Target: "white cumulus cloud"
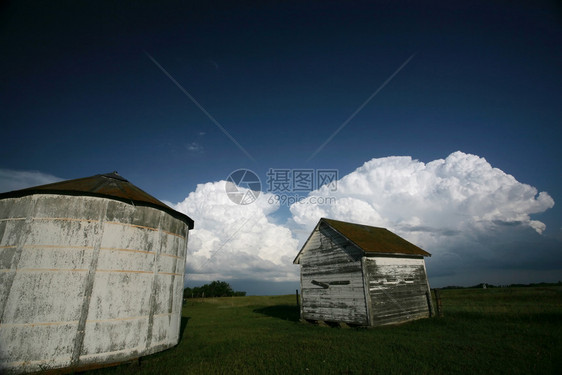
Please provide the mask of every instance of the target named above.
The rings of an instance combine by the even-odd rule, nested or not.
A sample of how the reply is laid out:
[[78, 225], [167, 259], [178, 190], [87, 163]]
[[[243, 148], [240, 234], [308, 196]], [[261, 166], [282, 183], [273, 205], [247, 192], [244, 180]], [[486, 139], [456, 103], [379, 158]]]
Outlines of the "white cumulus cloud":
[[[536, 188], [518, 181], [512, 176], [490, 165], [484, 158], [458, 151], [451, 154], [446, 158], [424, 163], [407, 156], [396, 156], [372, 159], [337, 182], [337, 191], [332, 191], [326, 186], [310, 193], [308, 198], [290, 207], [294, 222], [309, 232], [321, 217], [388, 228], [434, 254], [429, 263], [434, 263], [436, 272], [444, 272], [480, 263], [479, 267], [502, 263], [499, 258], [512, 256], [518, 251], [528, 255], [517, 254], [523, 265], [532, 254], [539, 257], [544, 249], [544, 262], [555, 257], [553, 246], [539, 236], [545, 229], [545, 223], [531, 219], [531, 215], [545, 211], [554, 206], [554, 201], [547, 192], [538, 192]], [[522, 238], [536, 246], [522, 248]], [[543, 250], [537, 250], [537, 244], [545, 242]], [[334, 201], [317, 197], [333, 197]], [[316, 201], [329, 203], [315, 205]]]
[[337, 181], [336, 192], [329, 185], [310, 193], [308, 198], [290, 206], [291, 218], [281, 225], [272, 218], [280, 207], [270, 193], [261, 193], [257, 201], [246, 206], [232, 203], [225, 191], [225, 181], [200, 184], [184, 201], [171, 206], [195, 219], [195, 229], [190, 231], [186, 271], [191, 281], [233, 280], [296, 281], [299, 270], [292, 261], [318, 220], [322, 217], [388, 228], [433, 254], [427, 263], [430, 280], [437, 281], [438, 286], [454, 284], [501, 283], [542, 281], [562, 270], [561, 240], [543, 235], [545, 224], [531, 217], [554, 206], [554, 201], [548, 193], [539, 191], [534, 187], [517, 181], [514, 177], [491, 165], [482, 157], [455, 151], [446, 158], [425, 163], [404, 155], [373, 159]]
[[267, 201], [271, 194], [261, 194], [255, 202], [245, 205], [239, 205], [232, 202], [227, 195], [225, 188], [226, 180], [201, 184], [183, 201], [173, 206], [177, 210], [190, 216], [195, 222], [195, 227], [189, 234], [188, 258], [186, 268], [189, 280], [203, 280], [249, 278], [275, 281], [296, 280], [297, 270], [292, 265], [292, 260], [296, 254], [298, 242], [288, 228], [274, 223], [268, 215], [279, 209], [278, 205], [271, 205]]
[[[325, 186], [311, 193], [309, 199], [291, 206], [295, 222], [310, 227], [314, 225], [321, 216], [338, 218], [378, 226], [387, 226], [399, 230], [454, 233], [469, 226], [482, 228], [499, 223], [514, 223], [529, 226], [541, 234], [545, 227], [543, 223], [530, 219], [531, 214], [542, 212], [554, 205], [553, 199], [545, 192], [538, 193], [536, 188], [519, 182], [512, 176], [492, 166], [483, 158], [458, 151], [443, 159], [436, 160], [426, 164], [407, 156], [397, 156], [373, 159], [338, 181], [335, 193]], [[335, 203], [322, 205], [308, 204], [316, 196], [335, 197]]]

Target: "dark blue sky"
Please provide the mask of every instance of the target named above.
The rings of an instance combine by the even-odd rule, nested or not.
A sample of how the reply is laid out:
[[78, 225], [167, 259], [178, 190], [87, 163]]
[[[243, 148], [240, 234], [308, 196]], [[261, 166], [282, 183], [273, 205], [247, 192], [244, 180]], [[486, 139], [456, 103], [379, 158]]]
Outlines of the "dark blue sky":
[[[562, 10], [556, 2], [365, 2], [200, 2], [122, 4], [111, 2], [9, 2], [2, 4], [0, 20], [0, 64], [2, 143], [0, 150], [0, 169], [36, 170], [63, 178], [76, 178], [115, 170], [156, 197], [173, 202], [181, 201], [200, 183], [225, 179], [232, 170], [245, 167], [256, 171], [264, 181], [267, 168], [334, 168], [344, 176], [371, 158], [406, 154], [427, 163], [458, 150], [484, 157], [492, 165], [549, 194], [559, 203], [562, 199], [562, 152], [559, 144], [562, 138]], [[412, 53], [414, 57], [315, 158], [306, 160]], [[146, 56], [145, 51], [167, 70], [256, 160], [252, 161]], [[562, 227], [562, 210], [557, 206], [537, 216], [554, 232]]]
[[[36, 4], [9, 3], [3, 7], [1, 34], [3, 57], [1, 63], [4, 136], [1, 158], [4, 168], [36, 169], [69, 178], [115, 169], [164, 198], [175, 200], [185, 197], [178, 184], [189, 190], [197, 182], [222, 178], [235, 167], [249, 166], [247, 158], [167, 79], [142, 51], [147, 51], [217, 119], [259, 161], [252, 167], [260, 171], [273, 167], [334, 167], [349, 171], [372, 157], [407, 154], [428, 162], [458, 149], [485, 157], [493, 164], [523, 181], [554, 193], [559, 188], [561, 119], [561, 35], [560, 10], [548, 3], [517, 5], [500, 2], [437, 3], [433, 6], [360, 2], [228, 5], [204, 2], [154, 4], [129, 7], [103, 3], [87, 4]], [[412, 53], [418, 53], [385, 89], [360, 113], [316, 159], [306, 164], [308, 156]], [[190, 153], [186, 146], [196, 141], [203, 149], [201, 154]]]

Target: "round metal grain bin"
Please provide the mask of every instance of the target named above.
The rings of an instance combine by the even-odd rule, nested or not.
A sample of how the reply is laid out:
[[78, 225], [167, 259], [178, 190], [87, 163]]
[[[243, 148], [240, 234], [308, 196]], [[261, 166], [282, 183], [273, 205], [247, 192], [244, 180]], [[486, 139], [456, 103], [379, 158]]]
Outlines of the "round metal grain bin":
[[60, 368], [77, 369], [129, 360], [169, 348], [177, 344], [180, 330], [184, 273], [189, 229], [193, 228], [193, 220], [170, 208], [116, 174], [112, 173], [0, 194], [0, 373], [21, 373]]

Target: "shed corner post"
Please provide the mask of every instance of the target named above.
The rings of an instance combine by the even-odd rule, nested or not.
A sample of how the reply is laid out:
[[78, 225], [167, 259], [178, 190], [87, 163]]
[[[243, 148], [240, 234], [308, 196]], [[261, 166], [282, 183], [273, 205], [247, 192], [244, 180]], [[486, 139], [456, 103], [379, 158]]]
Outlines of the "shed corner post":
[[436, 305], [436, 317], [443, 317], [442, 305], [440, 291], [442, 290], [439, 288], [434, 288], [433, 290], [435, 295]]
[[435, 316], [435, 311], [433, 303], [432, 295], [431, 290], [429, 283], [429, 279], [427, 273], [425, 262], [425, 259], [421, 258], [423, 259], [423, 265], [426, 281], [427, 289], [426, 294], [428, 306], [428, 310], [429, 316], [430, 318]]
[[368, 327], [373, 325], [372, 316], [373, 316], [372, 311], [372, 306], [370, 294], [370, 276], [368, 272], [367, 265], [367, 257], [362, 255], [361, 260], [361, 265], [363, 281], [364, 296], [366, 308], [366, 317]]
[[302, 320], [304, 319], [303, 312], [303, 307], [305, 299], [304, 298], [304, 294], [302, 276], [302, 264], [299, 264], [300, 270], [300, 292], [301, 290], [300, 297], [300, 303], [298, 303], [299, 301], [297, 296], [297, 301], [299, 309], [300, 320]]

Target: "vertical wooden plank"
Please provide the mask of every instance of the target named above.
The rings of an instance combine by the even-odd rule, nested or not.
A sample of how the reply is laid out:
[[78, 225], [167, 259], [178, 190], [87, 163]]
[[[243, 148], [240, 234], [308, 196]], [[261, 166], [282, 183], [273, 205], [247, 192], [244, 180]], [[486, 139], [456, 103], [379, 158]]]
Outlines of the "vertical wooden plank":
[[302, 304], [301, 302], [299, 310], [300, 310], [300, 319], [302, 320], [304, 319], [303, 314], [303, 306], [305, 302], [304, 290], [303, 285], [303, 274], [302, 269], [303, 271], [303, 266], [301, 263], [300, 268], [301, 268], [300, 277], [301, 295]]
[[431, 300], [431, 291], [426, 291], [426, 296], [429, 312], [429, 316], [430, 318], [433, 317], [433, 312], [431, 306], [432, 305]]
[[361, 258], [361, 264], [363, 280], [364, 295], [365, 299], [366, 313], [367, 322], [368, 326], [372, 326], [373, 324], [372, 311], [373, 313], [373, 306], [371, 300], [369, 285], [370, 279], [370, 274], [368, 274], [366, 257], [365, 256]]
[[307, 243], [307, 250], [301, 252], [300, 262], [301, 266], [301, 319], [330, 321], [335, 322], [343, 321], [347, 323], [367, 325], [368, 321], [364, 282], [362, 271], [361, 259], [363, 252], [338, 233], [326, 225], [321, 225], [314, 230]]
[[425, 263], [425, 259], [423, 259], [423, 271], [426, 279], [427, 289], [427, 293], [429, 297], [428, 301], [429, 317], [431, 317], [435, 314], [434, 312], [433, 303], [432, 305], [431, 291], [427, 274]]
[[439, 289], [433, 289], [434, 293], [435, 293], [436, 303], [437, 315], [438, 317], [442, 317], [443, 316], [441, 300], [440, 291]]
[[422, 258], [396, 257], [366, 257], [366, 271], [369, 276], [369, 292], [371, 300], [371, 325], [380, 325], [397, 323], [409, 320], [429, 317], [429, 308], [426, 294], [428, 285]]

